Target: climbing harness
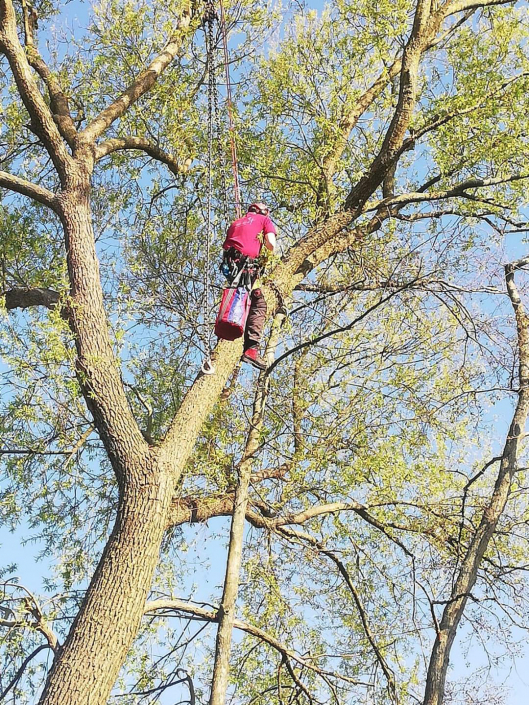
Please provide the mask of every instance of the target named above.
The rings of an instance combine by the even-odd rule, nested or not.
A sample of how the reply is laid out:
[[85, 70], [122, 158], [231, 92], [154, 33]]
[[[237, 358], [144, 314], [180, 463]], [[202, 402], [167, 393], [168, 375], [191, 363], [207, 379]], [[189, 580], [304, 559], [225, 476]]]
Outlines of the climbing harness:
[[251, 292], [253, 284], [261, 273], [262, 267], [259, 260], [243, 254], [233, 247], [229, 247], [227, 250], [223, 250], [223, 258], [220, 267], [221, 272], [228, 280], [230, 287], [240, 286], [244, 286]]
[[235, 340], [243, 335], [251, 303], [251, 295], [253, 284], [260, 274], [261, 268], [259, 261], [244, 255], [235, 248], [231, 247], [223, 252], [223, 259], [221, 265], [221, 271], [228, 280], [228, 284], [223, 291], [220, 308], [216, 319], [214, 331], [218, 338], [229, 340]]

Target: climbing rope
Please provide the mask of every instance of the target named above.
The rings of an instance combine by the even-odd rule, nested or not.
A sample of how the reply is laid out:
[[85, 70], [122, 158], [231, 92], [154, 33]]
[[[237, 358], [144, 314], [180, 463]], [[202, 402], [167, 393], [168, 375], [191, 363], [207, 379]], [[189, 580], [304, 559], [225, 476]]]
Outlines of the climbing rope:
[[217, 88], [213, 93], [213, 116], [216, 133], [217, 157], [219, 167], [221, 183], [223, 214], [223, 221], [226, 227], [230, 218], [229, 212], [228, 191], [226, 180], [226, 178], [222, 140], [222, 129], [219, 106], [219, 92]]

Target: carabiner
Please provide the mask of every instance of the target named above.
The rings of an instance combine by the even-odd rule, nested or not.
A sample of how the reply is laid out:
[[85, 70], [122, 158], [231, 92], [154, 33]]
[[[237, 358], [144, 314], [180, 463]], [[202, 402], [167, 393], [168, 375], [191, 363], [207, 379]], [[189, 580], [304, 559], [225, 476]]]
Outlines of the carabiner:
[[201, 368], [202, 373], [206, 375], [211, 375], [215, 374], [215, 368], [211, 360], [209, 357], [203, 361]]

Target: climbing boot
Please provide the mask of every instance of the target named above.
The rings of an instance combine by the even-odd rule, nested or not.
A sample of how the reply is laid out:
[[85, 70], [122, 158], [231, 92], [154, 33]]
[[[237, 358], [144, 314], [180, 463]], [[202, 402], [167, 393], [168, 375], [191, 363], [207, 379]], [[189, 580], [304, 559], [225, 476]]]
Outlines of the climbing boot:
[[256, 368], [260, 370], [264, 370], [267, 368], [267, 364], [263, 358], [259, 354], [258, 347], [250, 347], [243, 352], [242, 359], [245, 362], [247, 362], [252, 365]]

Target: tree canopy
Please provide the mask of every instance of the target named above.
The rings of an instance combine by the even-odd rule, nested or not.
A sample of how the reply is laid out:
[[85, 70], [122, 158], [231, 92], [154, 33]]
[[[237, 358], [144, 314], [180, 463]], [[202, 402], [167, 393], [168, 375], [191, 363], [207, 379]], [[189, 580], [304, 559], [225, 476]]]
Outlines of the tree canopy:
[[[240, 364], [240, 342], [215, 341], [213, 376], [201, 372], [223, 283], [217, 259], [233, 209], [220, 7], [215, 25], [215, 69], [220, 84], [219, 128], [214, 151], [212, 256], [206, 255], [208, 108], [203, 4], [185, 0], [73, 2], [0, 0], [1, 111], [0, 514], [1, 531], [19, 530], [41, 555], [42, 595], [20, 582], [14, 565], [0, 564], [0, 702], [81, 705], [168, 703], [343, 703], [436, 705], [505, 702], [509, 688], [498, 685], [491, 666], [515, 659], [528, 628], [529, 588], [526, 577], [528, 499], [523, 441], [528, 410], [529, 334], [524, 292], [529, 164], [529, 75], [527, 2], [507, 0], [333, 0], [323, 5], [238, 0], [224, 5], [233, 95], [232, 108], [244, 205], [266, 200], [279, 231], [282, 251], [269, 259], [262, 287], [268, 303], [267, 372], [260, 374]], [[479, 663], [464, 675], [448, 667], [455, 639]], [[206, 276], [215, 294], [205, 302]]]

